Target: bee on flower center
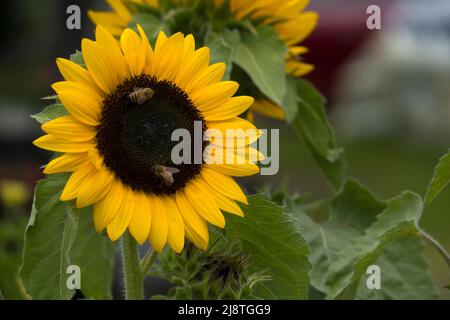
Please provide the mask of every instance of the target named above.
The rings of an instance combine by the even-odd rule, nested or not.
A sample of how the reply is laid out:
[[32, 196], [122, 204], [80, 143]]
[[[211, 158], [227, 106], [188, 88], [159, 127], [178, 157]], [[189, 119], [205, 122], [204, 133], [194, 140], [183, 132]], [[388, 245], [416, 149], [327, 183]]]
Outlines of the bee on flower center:
[[153, 169], [154, 173], [163, 180], [166, 186], [172, 186], [175, 181], [173, 176], [178, 173], [181, 171], [180, 170], [176, 168], [161, 166], [163, 165], [155, 165]]
[[129, 94], [129, 99], [134, 103], [141, 105], [145, 103], [149, 100], [154, 96], [155, 92], [153, 89], [149, 88], [141, 88], [137, 87], [136, 89], [135, 87], [133, 92]]

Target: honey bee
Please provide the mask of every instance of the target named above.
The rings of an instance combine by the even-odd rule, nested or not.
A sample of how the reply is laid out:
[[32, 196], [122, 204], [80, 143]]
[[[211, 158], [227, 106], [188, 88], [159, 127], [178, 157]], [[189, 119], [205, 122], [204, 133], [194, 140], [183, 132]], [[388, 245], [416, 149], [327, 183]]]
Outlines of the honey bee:
[[149, 100], [153, 97], [155, 93], [153, 89], [149, 88], [142, 88], [136, 87], [133, 92], [129, 94], [129, 99], [134, 103], [141, 105], [148, 101]]
[[166, 186], [170, 186], [173, 185], [174, 181], [175, 181], [173, 175], [179, 173], [180, 171], [179, 169], [170, 167], [166, 167], [161, 165], [155, 165], [153, 168], [154, 173], [163, 180]]

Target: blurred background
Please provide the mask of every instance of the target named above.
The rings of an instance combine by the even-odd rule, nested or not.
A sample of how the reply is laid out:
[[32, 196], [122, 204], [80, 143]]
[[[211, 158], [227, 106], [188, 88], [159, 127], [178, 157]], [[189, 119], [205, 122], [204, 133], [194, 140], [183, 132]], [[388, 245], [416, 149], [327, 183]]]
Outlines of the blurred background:
[[[306, 42], [311, 52], [304, 58], [316, 66], [316, 70], [308, 77], [328, 99], [328, 110], [340, 142], [346, 149], [350, 174], [368, 186], [383, 199], [392, 198], [406, 188], [424, 195], [438, 158], [448, 151], [450, 127], [450, 0], [313, 0], [309, 8], [320, 13], [319, 27]], [[41, 134], [39, 127], [29, 115], [39, 112], [48, 103], [39, 98], [53, 94], [49, 86], [60, 79], [55, 63], [55, 57], [67, 57], [80, 47], [81, 38], [92, 35], [93, 27], [86, 15], [87, 9], [104, 7], [104, 0], [22, 0], [18, 1], [1, 1], [0, 8], [0, 254], [0, 287], [4, 296], [10, 299], [21, 298], [14, 275], [20, 262], [21, 241], [30, 210], [34, 183], [42, 177], [40, 167], [48, 161], [49, 154], [34, 147], [30, 142]], [[259, 119], [261, 127], [281, 127], [281, 173], [275, 177], [259, 177], [258, 182], [262, 185], [269, 184], [275, 187], [287, 182], [291, 189], [314, 200], [332, 194], [303, 145], [299, 144], [293, 130], [276, 122]], [[425, 212], [421, 225], [450, 250], [450, 190], [446, 190]], [[449, 291], [441, 288], [450, 282], [450, 276], [444, 262], [433, 250], [429, 249], [426, 254], [443, 299], [450, 299]], [[66, 8], [73, 4], [80, 5], [83, 15], [82, 30], [69, 31], [66, 27]], [[382, 8], [382, 30], [368, 30], [366, 26], [366, 8], [374, 3]]]

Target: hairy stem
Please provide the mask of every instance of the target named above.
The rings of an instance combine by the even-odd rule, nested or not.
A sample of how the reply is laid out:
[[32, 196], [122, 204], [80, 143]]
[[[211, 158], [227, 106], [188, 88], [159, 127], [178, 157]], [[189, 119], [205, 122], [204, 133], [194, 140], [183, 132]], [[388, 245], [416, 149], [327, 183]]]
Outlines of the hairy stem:
[[144, 257], [141, 262], [141, 273], [145, 279], [152, 265], [156, 259], [157, 255], [157, 252], [152, 249], [149, 249]]
[[447, 265], [450, 269], [450, 255], [442, 245], [430, 235], [423, 230], [421, 228], [420, 232], [420, 236], [432, 246], [443, 258], [447, 264]]
[[122, 253], [124, 276], [125, 292], [127, 300], [142, 300], [144, 291], [143, 282], [143, 277], [141, 272], [140, 265], [138, 245], [134, 238], [126, 231], [122, 238]]

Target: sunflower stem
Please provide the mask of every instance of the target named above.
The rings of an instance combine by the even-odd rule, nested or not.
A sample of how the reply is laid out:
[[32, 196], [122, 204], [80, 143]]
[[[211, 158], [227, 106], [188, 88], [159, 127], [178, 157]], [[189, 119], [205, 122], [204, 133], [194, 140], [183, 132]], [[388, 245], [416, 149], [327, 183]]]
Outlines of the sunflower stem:
[[428, 242], [441, 256], [446, 263], [449, 268], [450, 268], [450, 255], [443, 246], [439, 242], [426, 232], [420, 228], [419, 232], [419, 236], [420, 234], [421, 238]]
[[157, 256], [157, 252], [155, 250], [151, 249], [149, 249], [144, 257], [141, 261], [141, 273], [144, 279], [147, 275]]
[[142, 300], [144, 296], [144, 290], [143, 277], [141, 272], [139, 254], [139, 250], [138, 245], [134, 238], [126, 231], [122, 238], [122, 257], [124, 277], [125, 292], [126, 296], [126, 300]]

